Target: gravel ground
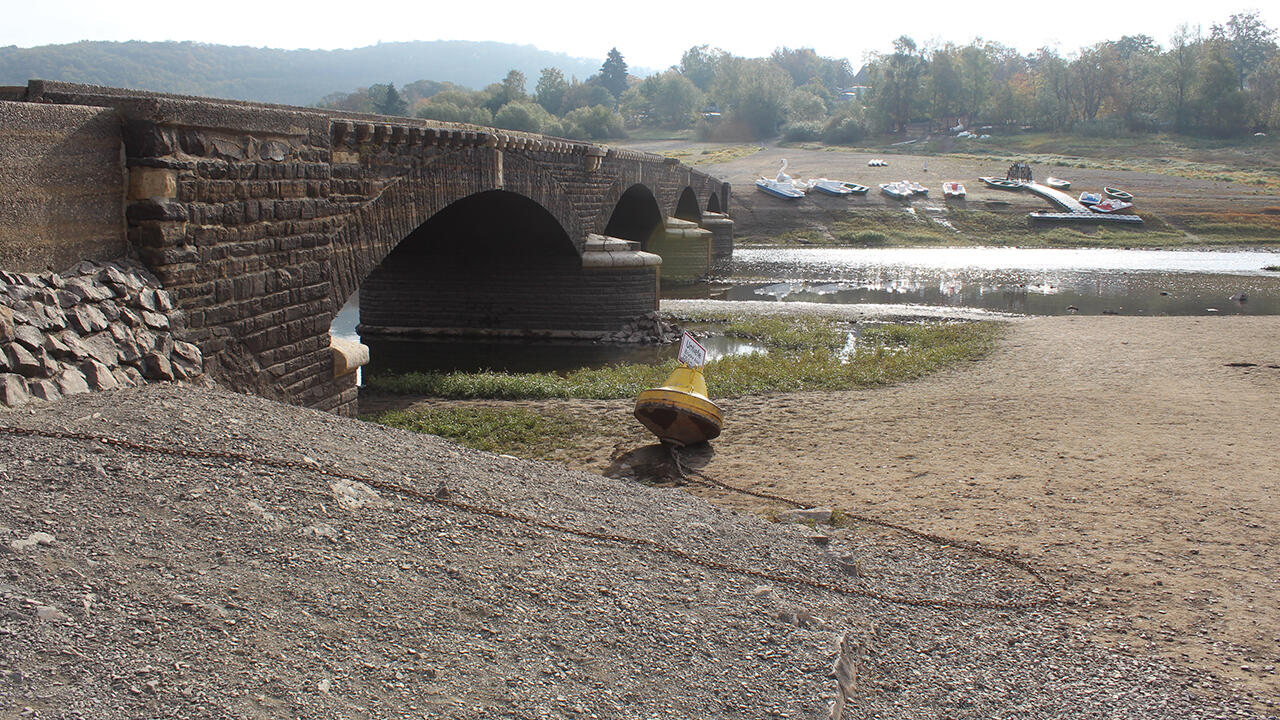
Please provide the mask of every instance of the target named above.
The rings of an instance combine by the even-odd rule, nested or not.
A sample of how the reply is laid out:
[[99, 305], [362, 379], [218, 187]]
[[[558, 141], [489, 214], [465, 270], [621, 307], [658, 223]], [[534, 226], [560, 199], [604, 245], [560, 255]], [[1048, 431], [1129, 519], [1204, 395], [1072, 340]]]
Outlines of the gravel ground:
[[[1177, 675], [1158, 661], [1101, 646], [1070, 620], [1088, 605], [1025, 612], [921, 609], [759, 580], [651, 552], [456, 511], [300, 468], [280, 469], [228, 459], [175, 457], [83, 441], [0, 435], [0, 717], [73, 718], [208, 717], [826, 718], [838, 688], [830, 672], [845, 636], [859, 676], [844, 718], [1194, 718], [1254, 716], [1251, 707], [1191, 693], [1194, 679]], [[815, 530], [716, 508], [678, 489], [651, 488], [564, 468], [466, 450], [443, 441], [206, 387], [161, 384], [69, 398], [34, 410], [0, 411], [0, 425], [81, 432], [180, 448], [218, 449], [292, 460], [425, 490], [579, 527], [650, 539], [728, 563], [801, 575], [850, 587], [917, 597], [1000, 602], [1042, 598], [1047, 592], [1011, 567], [870, 528], [831, 531], [828, 546], [814, 541]], [[842, 571], [842, 554], [860, 562], [862, 578]]]

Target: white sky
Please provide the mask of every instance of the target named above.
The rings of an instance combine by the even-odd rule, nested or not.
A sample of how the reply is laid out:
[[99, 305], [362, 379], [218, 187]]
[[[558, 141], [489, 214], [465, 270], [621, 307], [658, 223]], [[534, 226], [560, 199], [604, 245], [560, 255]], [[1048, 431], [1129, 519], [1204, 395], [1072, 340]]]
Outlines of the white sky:
[[822, 56], [848, 58], [856, 70], [868, 51], [888, 51], [894, 38], [907, 33], [919, 43], [951, 41], [962, 44], [980, 36], [1027, 52], [1046, 45], [1068, 54], [1083, 46], [1129, 34], [1148, 34], [1164, 46], [1179, 24], [1200, 25], [1206, 33], [1212, 23], [1225, 23], [1230, 14], [1260, 9], [1263, 22], [1275, 29], [1280, 21], [1280, 7], [1263, 8], [1258, 0], [1227, 1], [1221, 4], [1187, 0], [1132, 0], [1100, 3], [1040, 0], [972, 3], [954, 0], [849, 0], [770, 3], [731, 3], [714, 0], [651, 0], [647, 2], [491, 0], [485, 2], [376, 0], [372, 2], [317, 0], [307, 3], [260, 0], [102, 2], [98, 0], [6, 0], [0, 31], [0, 45], [32, 46], [90, 40], [177, 40], [284, 48], [353, 48], [382, 42], [420, 40], [486, 40], [522, 44], [585, 58], [602, 58], [615, 45], [631, 66], [661, 70], [678, 63], [684, 50], [705, 43], [744, 57], [765, 56], [778, 47], [812, 47]]

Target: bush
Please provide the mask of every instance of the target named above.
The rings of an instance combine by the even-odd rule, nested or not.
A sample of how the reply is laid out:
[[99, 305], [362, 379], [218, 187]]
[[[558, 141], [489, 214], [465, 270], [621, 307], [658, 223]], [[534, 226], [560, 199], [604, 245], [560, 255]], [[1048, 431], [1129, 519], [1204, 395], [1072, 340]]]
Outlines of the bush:
[[625, 138], [626, 134], [621, 116], [609, 108], [602, 105], [596, 105], [591, 107], [578, 108], [567, 113], [562, 119], [562, 125], [566, 131], [580, 129], [581, 136], [567, 135], [581, 139]]
[[850, 109], [839, 112], [829, 119], [822, 133], [822, 141], [827, 144], [837, 145], [842, 144], [853, 144], [863, 140], [869, 135], [865, 117], [858, 109]]
[[782, 129], [783, 140], [790, 142], [806, 142], [817, 141], [821, 139], [823, 134], [823, 129], [817, 122], [796, 122], [784, 125]]

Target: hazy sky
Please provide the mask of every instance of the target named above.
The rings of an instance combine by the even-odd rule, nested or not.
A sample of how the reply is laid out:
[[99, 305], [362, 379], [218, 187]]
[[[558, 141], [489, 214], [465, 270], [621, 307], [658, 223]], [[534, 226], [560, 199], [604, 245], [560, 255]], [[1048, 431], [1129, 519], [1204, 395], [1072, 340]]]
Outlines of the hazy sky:
[[1000, 42], [1026, 52], [1049, 44], [1068, 54], [1082, 46], [1128, 34], [1148, 34], [1164, 46], [1179, 24], [1200, 25], [1206, 32], [1212, 23], [1224, 23], [1231, 14], [1260, 9], [1263, 21], [1274, 29], [1280, 21], [1280, 8], [1261, 9], [1257, 1], [1215, 3], [1185, 0], [1135, 0], [1101, 3], [1035, 0], [977, 3], [970, 2], [851, 0], [763, 3], [655, 0], [644, 2], [537, 2], [506, 0], [479, 2], [315, 0], [307, 3], [241, 0], [107, 3], [100, 0], [17, 0], [4, 10], [0, 30], [0, 45], [29, 46], [90, 40], [178, 40], [284, 48], [351, 48], [382, 42], [417, 40], [488, 40], [529, 45], [578, 57], [601, 58], [616, 45], [631, 66], [662, 69], [678, 63], [683, 50], [704, 43], [743, 56], [764, 56], [778, 47], [813, 47], [823, 56], [848, 57], [856, 69], [867, 52], [889, 50], [893, 39], [906, 33], [922, 44], [932, 41], [965, 43], [977, 37]]

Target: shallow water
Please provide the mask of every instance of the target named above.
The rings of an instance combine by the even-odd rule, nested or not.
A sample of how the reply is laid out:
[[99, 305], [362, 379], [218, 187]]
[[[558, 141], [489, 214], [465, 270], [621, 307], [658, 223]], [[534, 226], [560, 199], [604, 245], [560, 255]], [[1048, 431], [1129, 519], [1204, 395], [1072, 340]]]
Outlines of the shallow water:
[[1217, 252], [1086, 249], [958, 248], [920, 249], [749, 249], [736, 251], [724, 274], [710, 285], [679, 289], [680, 297], [709, 297], [728, 300], [768, 300], [842, 303], [904, 303], [973, 308], [1034, 315], [1091, 314], [1156, 315], [1280, 314], [1280, 273], [1262, 271], [1263, 266], [1280, 264], [1280, 254], [1261, 252]]
[[[941, 249], [746, 249], [736, 251], [725, 272], [712, 283], [682, 287], [664, 287], [664, 296], [839, 303], [917, 304], [1039, 315], [1084, 314], [1161, 315], [1280, 314], [1280, 273], [1261, 271], [1264, 266], [1280, 264], [1280, 253], [1165, 251], [1095, 249], [945, 248]], [[677, 346], [624, 346], [578, 342], [435, 340], [369, 340], [372, 372], [479, 370], [530, 372], [556, 371], [629, 362], [656, 363], [676, 356]], [[759, 345], [714, 335], [703, 339], [709, 358], [763, 352]], [[333, 323], [333, 334], [357, 339], [358, 296], [353, 296]]]

